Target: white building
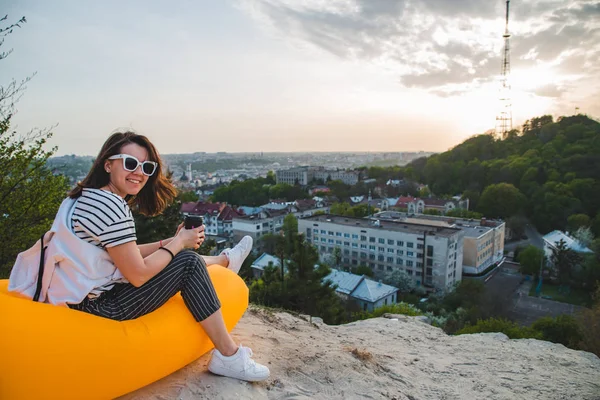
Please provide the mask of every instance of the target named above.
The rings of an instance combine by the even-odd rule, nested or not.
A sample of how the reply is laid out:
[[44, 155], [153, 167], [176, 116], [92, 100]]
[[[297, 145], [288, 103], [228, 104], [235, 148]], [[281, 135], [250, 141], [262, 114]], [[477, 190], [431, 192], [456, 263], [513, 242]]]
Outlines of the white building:
[[299, 184], [306, 187], [313, 179], [320, 179], [325, 182], [328, 180], [339, 180], [348, 185], [354, 185], [358, 183], [359, 179], [359, 172], [348, 170], [328, 170], [322, 167], [313, 167], [304, 166], [283, 170], [276, 170], [276, 183], [284, 183], [292, 185]]
[[349, 266], [366, 265], [372, 269], [376, 277], [382, 277], [396, 270], [405, 271], [414, 281], [417, 286], [421, 285], [446, 292], [454, 284], [462, 279], [463, 246], [464, 232], [456, 228], [415, 224], [384, 220], [371, 220], [331, 215], [325, 214], [298, 220], [298, 232], [305, 234], [307, 240], [317, 247], [321, 259], [330, 258], [336, 247], [342, 251], [342, 263]]
[[371, 312], [377, 308], [387, 305], [391, 305], [397, 302], [397, 298], [398, 288], [369, 279], [364, 275], [358, 275], [333, 269], [331, 273], [322, 280], [325, 281], [330, 281], [333, 285], [337, 286], [336, 293], [345, 300], [353, 300], [362, 310]]
[[393, 211], [384, 211], [374, 215], [373, 219], [384, 219], [426, 225], [435, 225], [460, 229], [465, 233], [463, 248], [463, 274], [468, 275], [476, 275], [481, 273], [494, 264], [501, 264], [504, 260], [505, 221], [500, 221], [483, 219], [467, 219], [441, 216], [427, 215], [409, 215], [405, 213]]

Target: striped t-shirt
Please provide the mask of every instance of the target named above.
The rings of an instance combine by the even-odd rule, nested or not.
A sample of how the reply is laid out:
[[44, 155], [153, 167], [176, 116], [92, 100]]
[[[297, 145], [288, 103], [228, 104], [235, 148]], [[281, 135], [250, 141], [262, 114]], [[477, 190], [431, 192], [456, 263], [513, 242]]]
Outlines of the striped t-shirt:
[[[84, 188], [81, 195], [77, 200], [71, 222], [71, 227], [73, 231], [79, 238], [104, 249], [137, 240], [134, 221], [130, 208], [123, 198], [111, 192], [102, 189]], [[115, 283], [124, 281], [113, 281], [92, 291], [88, 297], [96, 297], [104, 291], [111, 289]]]

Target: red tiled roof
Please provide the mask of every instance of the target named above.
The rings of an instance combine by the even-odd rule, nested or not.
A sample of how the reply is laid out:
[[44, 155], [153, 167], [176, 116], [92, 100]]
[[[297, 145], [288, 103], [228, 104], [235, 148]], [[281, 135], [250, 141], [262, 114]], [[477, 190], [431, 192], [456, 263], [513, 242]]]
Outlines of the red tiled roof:
[[181, 208], [181, 212], [200, 215], [212, 214], [213, 215], [221, 212], [227, 205], [226, 203], [211, 203], [198, 202], [194, 203], [186, 203], [182, 204]]

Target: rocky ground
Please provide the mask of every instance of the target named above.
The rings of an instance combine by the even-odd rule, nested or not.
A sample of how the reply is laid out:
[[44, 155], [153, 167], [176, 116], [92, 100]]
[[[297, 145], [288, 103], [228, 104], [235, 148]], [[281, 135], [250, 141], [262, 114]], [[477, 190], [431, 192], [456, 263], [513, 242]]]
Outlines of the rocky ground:
[[413, 317], [395, 316], [365, 320], [339, 326], [327, 326], [315, 318], [311, 324], [306, 317], [274, 312], [251, 306], [233, 332], [235, 340], [253, 349], [256, 360], [269, 366], [272, 375], [267, 381], [253, 384], [215, 376], [206, 371], [209, 355], [203, 357], [166, 378], [121, 398], [121, 400], [214, 399], [406, 399], [414, 400], [431, 399], [579, 399], [600, 400], [600, 359], [593, 354], [569, 349], [562, 345], [530, 339], [512, 340], [500, 333], [452, 336]]

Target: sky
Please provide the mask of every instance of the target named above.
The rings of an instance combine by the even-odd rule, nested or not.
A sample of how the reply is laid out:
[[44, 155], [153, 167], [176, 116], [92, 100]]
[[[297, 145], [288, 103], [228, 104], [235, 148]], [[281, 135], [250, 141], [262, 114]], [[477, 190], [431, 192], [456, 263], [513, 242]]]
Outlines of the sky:
[[[13, 52], [0, 62], [0, 86], [35, 74], [17, 105], [13, 125], [19, 133], [35, 128], [51, 127], [54, 135], [49, 144], [58, 146], [58, 154], [95, 155], [111, 132], [125, 128], [148, 136], [162, 153], [292, 151], [445, 151], [474, 135], [493, 129], [500, 109], [500, 76], [503, 46], [505, 0], [207, 0], [149, 1], [4, 0], [0, 11], [11, 23], [25, 15], [27, 22], [7, 36], [0, 50]], [[600, 117], [600, 2], [596, 0], [513, 0], [510, 4], [511, 64], [510, 85], [514, 128], [531, 118], [549, 113], [556, 117], [581, 112], [596, 118]]]

